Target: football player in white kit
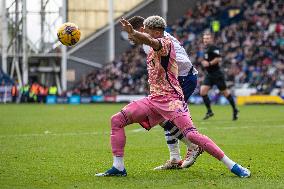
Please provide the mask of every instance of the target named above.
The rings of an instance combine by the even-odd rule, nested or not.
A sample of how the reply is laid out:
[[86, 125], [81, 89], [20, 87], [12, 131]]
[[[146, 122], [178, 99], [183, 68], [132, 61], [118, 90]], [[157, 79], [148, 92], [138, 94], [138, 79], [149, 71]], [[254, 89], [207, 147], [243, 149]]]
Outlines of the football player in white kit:
[[[184, 137], [180, 130], [172, 123], [169, 121], [165, 121], [161, 126], [164, 128], [166, 141], [169, 149], [170, 155], [170, 160], [167, 160], [165, 164], [164, 164], [153, 169], [155, 170], [176, 169], [182, 168], [186, 168], [190, 167], [194, 163], [196, 159], [203, 151], [200, 147], [192, 143]], [[166, 31], [164, 36], [169, 36], [173, 42], [176, 54], [179, 75], [178, 79], [184, 94], [184, 99], [186, 103], [189, 98], [194, 91], [196, 87], [197, 83], [197, 76], [198, 72], [193, 66], [185, 50], [181, 45], [179, 41], [168, 33]], [[143, 22], [144, 22], [144, 18], [140, 16], [134, 16], [128, 20], [135, 30], [142, 32], [144, 31], [144, 27]], [[180, 156], [179, 140], [186, 144], [187, 148], [187, 153], [183, 161]], [[143, 45], [143, 49], [147, 55], [148, 54], [150, 47], [146, 45]], [[136, 44], [142, 44], [138, 41], [133, 41], [130, 37], [130, 41]]]

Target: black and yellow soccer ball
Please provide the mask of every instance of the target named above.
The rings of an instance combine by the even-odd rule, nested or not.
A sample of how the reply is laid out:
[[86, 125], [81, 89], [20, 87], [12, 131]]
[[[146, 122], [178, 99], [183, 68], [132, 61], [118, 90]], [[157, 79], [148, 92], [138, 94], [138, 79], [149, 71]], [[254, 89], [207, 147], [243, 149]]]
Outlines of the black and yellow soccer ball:
[[73, 23], [69, 22], [63, 24], [58, 28], [57, 33], [58, 40], [64, 45], [67, 46], [72, 46], [76, 44], [80, 39], [81, 33], [77, 25]]

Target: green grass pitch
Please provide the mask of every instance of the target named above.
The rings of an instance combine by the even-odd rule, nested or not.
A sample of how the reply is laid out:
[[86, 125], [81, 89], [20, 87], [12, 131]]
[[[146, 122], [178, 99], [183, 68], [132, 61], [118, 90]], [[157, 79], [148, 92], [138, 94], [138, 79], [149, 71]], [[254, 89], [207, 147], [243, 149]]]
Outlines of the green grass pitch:
[[[140, 128], [137, 124], [131, 125], [126, 128], [127, 141], [125, 152], [125, 161], [128, 177], [118, 177], [98, 178], [94, 176], [95, 173], [104, 171], [112, 166], [112, 155], [109, 141], [110, 125], [110, 116], [120, 110], [123, 104], [95, 104], [93, 105], [0, 105], [0, 188], [112, 188], [219, 188], [280, 188], [284, 188], [284, 106], [271, 105], [255, 106], [240, 106], [240, 119], [235, 122], [231, 121], [231, 108], [227, 106], [212, 106], [216, 116], [209, 120], [201, 121], [205, 111], [205, 106], [190, 106], [193, 120], [199, 131], [211, 137], [226, 153], [231, 158], [244, 166], [249, 167], [252, 173], [252, 177], [247, 179], [240, 179], [232, 174], [219, 162], [204, 152], [190, 169], [163, 171], [153, 171], [154, 167], [159, 165], [169, 158], [169, 156], [162, 129], [157, 127], [148, 132]], [[181, 144], [182, 155], [185, 155], [185, 146]]]

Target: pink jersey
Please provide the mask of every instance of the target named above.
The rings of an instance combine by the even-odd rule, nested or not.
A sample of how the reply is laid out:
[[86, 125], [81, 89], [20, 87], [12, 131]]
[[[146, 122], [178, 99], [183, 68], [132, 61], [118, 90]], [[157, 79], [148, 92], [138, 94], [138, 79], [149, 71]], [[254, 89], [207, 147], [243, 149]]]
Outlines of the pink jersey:
[[[162, 47], [159, 51], [155, 51], [152, 47], [147, 57], [148, 80], [150, 87], [150, 93], [149, 98], [154, 100], [161, 101], [168, 100], [172, 98], [177, 99], [183, 99], [183, 93], [178, 81], [177, 76], [178, 78], [178, 67], [176, 61], [176, 55], [173, 44], [169, 37], [164, 37], [158, 39], [161, 43]], [[170, 51], [170, 55], [168, 58], [167, 56]]]

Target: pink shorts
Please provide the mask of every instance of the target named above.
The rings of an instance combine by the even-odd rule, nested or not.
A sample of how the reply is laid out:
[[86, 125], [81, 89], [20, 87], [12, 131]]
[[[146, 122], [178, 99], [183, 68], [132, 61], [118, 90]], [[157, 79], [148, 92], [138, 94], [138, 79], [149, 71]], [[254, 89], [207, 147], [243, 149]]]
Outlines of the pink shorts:
[[126, 114], [129, 120], [127, 120], [128, 124], [134, 123], [138, 123], [143, 127], [148, 130], [157, 125], [165, 120], [167, 120], [172, 121], [178, 117], [183, 116], [188, 116], [188, 111], [187, 104], [184, 102], [178, 99], [163, 99], [157, 98], [145, 97], [145, 98], [135, 101], [134, 101], [126, 106], [122, 109], [122, 113]]

